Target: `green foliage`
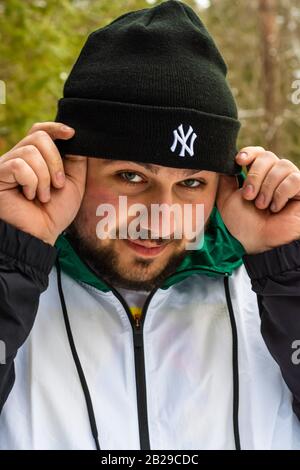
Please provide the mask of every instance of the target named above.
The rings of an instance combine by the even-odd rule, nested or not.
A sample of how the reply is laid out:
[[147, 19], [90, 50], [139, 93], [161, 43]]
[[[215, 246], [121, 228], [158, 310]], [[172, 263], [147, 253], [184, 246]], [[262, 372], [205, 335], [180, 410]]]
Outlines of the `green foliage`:
[[0, 79], [6, 83], [6, 105], [0, 105], [0, 149], [1, 153], [7, 150], [25, 135], [34, 122], [54, 120], [56, 112], [57, 101], [62, 95], [63, 84], [89, 33], [105, 25], [121, 14], [131, 10], [149, 7], [146, 1], [138, 0], [26, 0], [0, 0]]
[[[262, 70], [262, 40], [260, 26], [258, 0], [253, 0], [249, 2], [237, 0], [210, 0], [210, 7], [199, 13], [209, 30], [212, 34], [225, 59], [228, 66], [228, 79], [234, 93], [238, 106], [242, 126], [239, 136], [239, 147], [251, 145], [258, 145], [268, 148], [266, 144], [266, 136], [269, 130], [264, 113], [264, 86], [269, 87], [264, 82]], [[271, 148], [278, 156], [292, 160], [300, 165], [300, 103], [297, 105], [292, 102], [291, 96], [294, 91], [292, 85], [296, 79], [300, 79], [300, 5], [299, 0], [275, 0], [276, 12], [276, 21], [278, 28], [279, 44], [278, 49], [274, 51], [276, 57], [279, 77], [279, 83], [277, 94], [279, 106], [275, 129], [278, 135], [278, 144], [276, 148]]]
[[[9, 149], [25, 135], [34, 122], [53, 120], [56, 113], [57, 100], [62, 96], [63, 84], [89, 33], [94, 30], [103, 26], [125, 12], [151, 6], [161, 1], [128, 0], [0, 0], [0, 79], [6, 83], [7, 92], [6, 105], [0, 105], [0, 154]], [[198, 13], [213, 36], [228, 65], [228, 79], [236, 98], [242, 123], [239, 141], [239, 147], [247, 145], [261, 145], [266, 147], [266, 134], [268, 130], [264, 116], [264, 104], [261, 55], [261, 39], [259, 27], [258, 0], [247, 2], [236, 0], [211, 0], [206, 2], [206, 8], [198, 8]], [[298, 0], [278, 0], [278, 23], [280, 27], [280, 44], [277, 55], [281, 81], [279, 90], [280, 104], [278, 119], [279, 151], [281, 156], [300, 163], [300, 106], [291, 102], [292, 84], [300, 75], [300, 9]], [[184, 0], [196, 9], [197, 1]]]

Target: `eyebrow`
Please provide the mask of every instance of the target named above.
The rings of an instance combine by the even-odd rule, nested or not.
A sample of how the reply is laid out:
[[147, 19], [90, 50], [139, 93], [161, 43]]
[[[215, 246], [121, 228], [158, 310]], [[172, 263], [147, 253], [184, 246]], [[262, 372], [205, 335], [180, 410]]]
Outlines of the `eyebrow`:
[[[151, 164], [145, 163], [140, 163], [132, 161], [122, 160], [114, 160], [108, 159], [110, 160], [106, 160], [103, 162], [105, 166], [118, 164], [122, 163], [125, 164], [127, 163], [132, 164], [143, 167], [151, 172], [155, 174], [159, 174], [159, 168], [157, 168]], [[186, 176], [192, 176], [190, 175], [196, 174], [204, 170], [188, 169], [184, 169], [184, 170], [183, 175]], [[183, 169], [179, 168], [177, 169], [179, 170], [183, 170]]]

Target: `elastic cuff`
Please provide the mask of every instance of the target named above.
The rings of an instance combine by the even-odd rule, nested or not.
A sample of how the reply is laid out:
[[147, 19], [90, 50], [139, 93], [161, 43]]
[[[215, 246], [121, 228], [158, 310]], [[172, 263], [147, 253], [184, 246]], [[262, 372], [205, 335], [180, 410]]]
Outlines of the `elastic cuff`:
[[54, 264], [57, 254], [57, 249], [53, 246], [34, 236], [21, 230], [10, 224], [0, 219], [0, 252], [36, 269], [47, 275], [49, 274]]
[[245, 267], [251, 279], [258, 279], [279, 274], [288, 271], [295, 269], [300, 269], [300, 240], [295, 240], [287, 244], [282, 245], [258, 254], [247, 254], [243, 255], [243, 259]]

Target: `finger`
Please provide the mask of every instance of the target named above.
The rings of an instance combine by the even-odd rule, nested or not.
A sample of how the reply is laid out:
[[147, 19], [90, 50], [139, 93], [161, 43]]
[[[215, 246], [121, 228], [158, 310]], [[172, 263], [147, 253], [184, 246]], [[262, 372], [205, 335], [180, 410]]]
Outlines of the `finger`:
[[17, 183], [23, 187], [23, 192], [26, 197], [31, 200], [35, 198], [38, 179], [32, 168], [21, 158], [15, 158], [7, 161], [0, 166], [0, 181], [3, 183]]
[[14, 148], [9, 151], [6, 155], [19, 148], [24, 146], [31, 145], [35, 146], [37, 148], [44, 159], [48, 167], [50, 173], [52, 185], [57, 188], [61, 188], [64, 184], [65, 180], [64, 168], [62, 159], [58, 149], [51, 138], [46, 132], [42, 130], [38, 130], [32, 134], [27, 136], [18, 143]]
[[[258, 196], [255, 201], [256, 207], [263, 209], [268, 207], [273, 197], [274, 193], [276, 189], [288, 176], [290, 174], [296, 171], [297, 172], [299, 171], [297, 167], [293, 163], [288, 160], [284, 159], [279, 159], [273, 166], [266, 176], [262, 183], [259, 191]], [[298, 186], [298, 190], [293, 194], [295, 195], [300, 189]], [[294, 188], [292, 188], [293, 193]]]
[[17, 149], [13, 152], [2, 157], [4, 159], [0, 161], [8, 161], [15, 158], [21, 158], [31, 167], [38, 178], [37, 195], [41, 202], [46, 202], [50, 200], [50, 188], [51, 180], [49, 170], [47, 165], [44, 159], [37, 148], [32, 145], [28, 145]]
[[220, 175], [217, 192], [216, 199], [216, 204], [219, 211], [220, 212], [222, 212], [223, 207], [227, 200], [231, 195], [231, 194], [239, 188], [237, 177], [225, 175]]
[[77, 187], [81, 199], [82, 199], [85, 189], [87, 171], [88, 157], [75, 155], [71, 155], [67, 154], [64, 159], [64, 163], [65, 173], [69, 179], [71, 179]]
[[243, 196], [248, 200], [252, 200], [256, 197], [260, 190], [263, 181], [268, 173], [271, 169], [280, 159], [273, 153], [268, 151], [266, 151], [259, 154], [251, 165], [248, 172], [245, 180], [243, 184]]
[[243, 147], [238, 153], [235, 158], [237, 163], [240, 165], [243, 165], [247, 167], [247, 166], [253, 162], [258, 155], [266, 151], [265, 150], [264, 148], [259, 146], [249, 146], [247, 147]]
[[45, 131], [53, 140], [58, 139], [64, 139], [66, 140], [70, 138], [74, 135], [75, 131], [72, 127], [67, 126], [67, 131], [65, 125], [61, 123], [46, 122], [44, 123], [35, 123], [31, 128], [26, 136], [13, 147], [10, 149], [12, 150], [21, 146], [25, 146], [28, 141], [27, 137], [33, 134], [38, 131]]
[[48, 134], [53, 140], [58, 139], [68, 139], [75, 134], [75, 129], [62, 123], [58, 122], [54, 122], [50, 121], [51, 122], [40, 122], [34, 123], [30, 130], [29, 130], [27, 135], [30, 135], [39, 130], [42, 130], [48, 133]]
[[280, 184], [279, 184], [274, 193], [272, 203], [270, 209], [274, 212], [279, 212], [287, 203], [291, 199], [295, 196], [299, 195], [300, 187], [300, 171], [290, 173]]

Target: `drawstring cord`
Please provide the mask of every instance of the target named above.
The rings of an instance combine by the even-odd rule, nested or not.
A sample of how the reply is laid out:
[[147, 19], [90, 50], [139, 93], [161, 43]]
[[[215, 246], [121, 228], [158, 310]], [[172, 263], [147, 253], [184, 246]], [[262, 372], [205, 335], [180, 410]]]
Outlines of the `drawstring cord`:
[[[91, 430], [95, 443], [96, 449], [100, 450], [97, 427], [93, 407], [91, 398], [88, 387], [75, 345], [71, 329], [61, 283], [61, 269], [59, 261], [59, 256], [57, 256], [56, 261], [58, 289], [68, 338], [72, 354], [77, 370], [85, 398], [88, 412]], [[232, 348], [233, 382], [233, 425], [235, 444], [236, 450], [241, 450], [239, 428], [238, 410], [239, 408], [239, 379], [238, 356], [238, 340], [237, 329], [230, 294], [228, 273], [225, 274], [224, 281], [225, 292], [232, 332]]]
[[233, 425], [235, 444], [236, 450], [241, 450], [239, 428], [238, 410], [239, 408], [239, 379], [238, 356], [238, 340], [237, 329], [230, 294], [228, 273], [225, 274], [224, 281], [225, 291], [230, 320], [232, 332], [232, 345], [233, 385]]
[[90, 424], [91, 430], [95, 443], [96, 449], [100, 450], [97, 427], [91, 398], [88, 387], [75, 345], [71, 329], [66, 306], [64, 297], [63, 292], [61, 280], [61, 269], [59, 261], [59, 255], [56, 259], [57, 279], [58, 288], [64, 319], [65, 325], [70, 346], [72, 354], [77, 370], [85, 398]]

